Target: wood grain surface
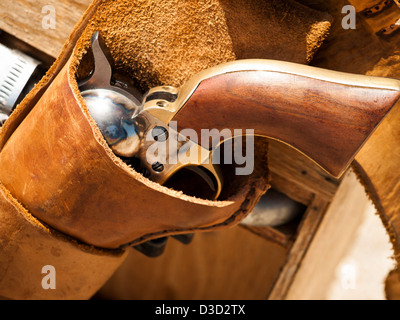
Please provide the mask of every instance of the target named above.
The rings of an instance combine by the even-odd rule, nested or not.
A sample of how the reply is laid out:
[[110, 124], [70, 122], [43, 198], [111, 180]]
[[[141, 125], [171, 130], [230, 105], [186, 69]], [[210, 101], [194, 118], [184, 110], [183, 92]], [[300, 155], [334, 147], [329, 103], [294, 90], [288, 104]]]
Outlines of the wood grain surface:
[[280, 272], [273, 289], [268, 297], [271, 300], [278, 300], [285, 299], [288, 292], [301, 264], [305, 254], [313, 240], [316, 231], [325, 214], [328, 204], [323, 200], [317, 197], [315, 197], [306, 212], [302, 220], [297, 237], [286, 258], [285, 263]]
[[[0, 29], [3, 30], [30, 45], [39, 49], [49, 56], [56, 57], [60, 52], [65, 41], [75, 25], [81, 17], [86, 9], [92, 1], [90, 0], [71, 0], [67, 1], [49, 0], [20, 0], [16, 1], [10, 0], [4, 0], [0, 2]], [[46, 17], [49, 13], [46, 6], [54, 7], [55, 29], [48, 29], [44, 28], [42, 22], [46, 22]]]
[[[285, 143], [295, 148], [309, 157], [334, 176], [337, 177], [341, 175], [364, 143], [400, 96], [400, 91], [396, 90], [370, 86], [369, 88], [357, 84], [351, 85], [309, 77], [283, 72], [253, 70], [221, 74], [204, 80], [199, 85], [184, 106], [174, 118], [178, 125], [178, 130], [189, 128], [194, 129], [200, 137], [202, 129], [215, 129], [221, 131], [228, 127], [232, 133], [234, 129], [246, 130], [251, 128], [256, 135], [265, 136]], [[211, 143], [202, 138], [202, 143]]]
[[317, 231], [302, 261], [292, 282], [285, 298], [290, 300], [303, 299], [327, 299], [327, 289], [330, 285], [337, 266], [348, 250], [349, 244], [353, 243], [357, 233], [355, 232], [362, 222], [365, 215], [365, 211], [369, 208], [370, 202], [363, 187], [358, 181], [354, 173], [350, 170], [345, 176]]

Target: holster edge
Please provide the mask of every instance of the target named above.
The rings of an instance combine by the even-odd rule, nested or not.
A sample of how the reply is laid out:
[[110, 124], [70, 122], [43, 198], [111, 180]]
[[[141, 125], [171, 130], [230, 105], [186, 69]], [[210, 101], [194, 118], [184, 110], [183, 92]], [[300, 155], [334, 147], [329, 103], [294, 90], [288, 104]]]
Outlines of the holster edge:
[[[0, 296], [11, 299], [90, 299], [104, 284], [125, 259], [128, 251], [120, 250], [105, 250], [82, 244], [44, 224], [30, 214], [8, 191], [1, 183], [0, 186], [0, 238]], [[42, 285], [43, 278], [47, 275], [41, 269], [47, 265], [53, 266], [55, 271], [55, 289], [45, 289]]]

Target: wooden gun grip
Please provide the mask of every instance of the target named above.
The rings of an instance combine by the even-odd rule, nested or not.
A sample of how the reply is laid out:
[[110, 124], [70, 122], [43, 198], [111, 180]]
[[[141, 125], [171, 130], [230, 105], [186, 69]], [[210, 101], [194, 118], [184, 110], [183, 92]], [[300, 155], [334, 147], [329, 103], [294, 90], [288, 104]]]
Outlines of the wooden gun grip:
[[[254, 129], [255, 134], [278, 140], [295, 148], [310, 158], [333, 176], [338, 177], [343, 173], [361, 147], [399, 98], [400, 88], [398, 80], [349, 74], [290, 63], [267, 60], [243, 60], [232, 63], [227, 67], [207, 73], [203, 73], [196, 85], [190, 81], [182, 91], [188, 93], [180, 110], [172, 119], [177, 121], [178, 129], [190, 128], [195, 130], [200, 137], [201, 129]], [[186, 87], [194, 85], [193, 91]]]

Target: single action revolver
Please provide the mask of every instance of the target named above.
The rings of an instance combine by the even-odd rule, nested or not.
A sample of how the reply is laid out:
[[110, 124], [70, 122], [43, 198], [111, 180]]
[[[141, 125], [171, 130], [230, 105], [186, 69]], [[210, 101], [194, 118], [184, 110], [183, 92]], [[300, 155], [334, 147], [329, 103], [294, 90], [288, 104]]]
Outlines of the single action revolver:
[[[144, 96], [135, 88], [113, 78], [113, 61], [100, 35], [97, 31], [92, 37], [91, 44], [94, 60], [94, 68], [87, 79], [79, 81], [79, 88], [92, 116], [113, 152], [151, 180], [165, 184], [180, 170], [188, 169], [198, 174], [210, 188], [209, 198], [216, 199], [221, 192], [223, 181], [219, 166], [212, 161], [213, 153], [217, 145], [211, 147], [208, 139], [196, 141], [181, 134], [181, 129], [191, 128], [200, 137], [203, 129], [251, 130], [253, 135], [275, 139], [291, 146], [307, 156], [334, 177], [340, 177], [362, 146], [378, 125], [399, 99], [400, 89], [398, 80], [343, 73], [291, 63], [271, 60], [240, 60], [223, 64], [200, 72], [179, 88], [164, 86], [152, 88]], [[158, 161], [162, 155], [165, 161]], [[149, 152], [153, 147], [157, 152]]]

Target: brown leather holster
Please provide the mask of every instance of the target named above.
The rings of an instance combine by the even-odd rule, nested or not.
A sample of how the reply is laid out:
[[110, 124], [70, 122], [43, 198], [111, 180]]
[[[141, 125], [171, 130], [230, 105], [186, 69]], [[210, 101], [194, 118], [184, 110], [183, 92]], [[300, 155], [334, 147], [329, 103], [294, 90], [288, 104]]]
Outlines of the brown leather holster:
[[[235, 225], [250, 212], [260, 197], [268, 189], [267, 142], [260, 139], [256, 140], [255, 171], [246, 178], [230, 175], [228, 168], [225, 173], [226, 187], [221, 198], [217, 201], [195, 198], [157, 184], [141, 176], [112, 153], [90, 115], [78, 89], [77, 78], [86, 76], [92, 67], [91, 57], [88, 50], [93, 32], [100, 31], [116, 62], [116, 69], [131, 76], [142, 90], [158, 85], [179, 86], [197, 72], [220, 63], [243, 58], [270, 58], [302, 63], [308, 62], [325, 36], [330, 24], [329, 17], [291, 1], [168, 1], [151, 1], [144, 6], [141, 1], [94, 1], [72, 32], [58, 58], [46, 75], [17, 108], [3, 127], [0, 134], [0, 214], [2, 218], [0, 226], [0, 296], [13, 299], [70, 298], [90, 298], [105, 282], [126, 257], [126, 247], [152, 239], [169, 235], [214, 230]], [[41, 287], [42, 269], [46, 265], [54, 265], [57, 276], [57, 290], [46, 290]]]

